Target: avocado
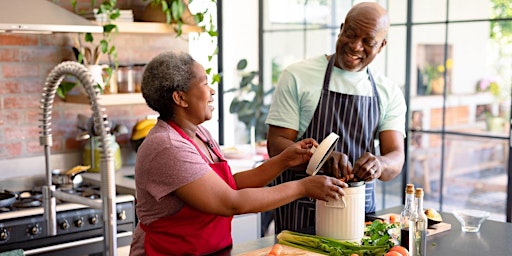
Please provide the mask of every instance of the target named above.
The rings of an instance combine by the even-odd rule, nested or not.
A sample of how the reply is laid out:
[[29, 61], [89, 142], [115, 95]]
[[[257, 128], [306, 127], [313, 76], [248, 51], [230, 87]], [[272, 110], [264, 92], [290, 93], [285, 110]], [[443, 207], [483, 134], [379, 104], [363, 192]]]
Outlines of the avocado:
[[431, 208], [427, 208], [425, 211], [425, 215], [427, 216], [428, 224], [429, 227], [439, 223], [442, 222], [442, 218], [441, 216], [435, 209]]

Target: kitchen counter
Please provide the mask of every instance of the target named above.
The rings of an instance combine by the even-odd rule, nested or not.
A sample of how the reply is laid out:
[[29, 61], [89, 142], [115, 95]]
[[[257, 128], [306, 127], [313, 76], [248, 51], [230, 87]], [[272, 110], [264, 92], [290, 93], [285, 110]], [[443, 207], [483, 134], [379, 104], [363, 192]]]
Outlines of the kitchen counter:
[[[123, 166], [121, 169], [115, 172], [115, 177], [116, 189], [117, 193], [124, 194], [130, 194], [135, 196], [136, 194], [134, 175], [134, 166]], [[90, 183], [99, 185], [101, 180], [100, 173], [87, 172], [82, 174], [84, 181]]]
[[[501, 256], [512, 255], [512, 223], [510, 223], [487, 220], [483, 223], [479, 232], [475, 233], [466, 233], [461, 231], [460, 224], [451, 213], [441, 213], [444, 222], [449, 223], [453, 226], [450, 230], [427, 237], [427, 255], [454, 255], [477, 256], [486, 255]], [[248, 242], [234, 245], [233, 247], [222, 252], [221, 255], [237, 255], [248, 252], [271, 246], [276, 243], [275, 236], [270, 236]], [[388, 213], [398, 213], [402, 210], [403, 206], [399, 206], [376, 212], [378, 216]]]

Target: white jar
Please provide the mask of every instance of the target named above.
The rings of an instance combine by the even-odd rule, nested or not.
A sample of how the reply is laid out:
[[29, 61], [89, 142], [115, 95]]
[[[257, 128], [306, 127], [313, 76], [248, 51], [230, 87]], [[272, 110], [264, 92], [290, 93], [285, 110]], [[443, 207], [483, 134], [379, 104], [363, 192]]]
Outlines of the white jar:
[[349, 241], [360, 242], [364, 234], [365, 222], [365, 186], [364, 181], [358, 184], [344, 189], [345, 195], [341, 200], [334, 200], [327, 202], [319, 200], [316, 201], [316, 234], [322, 236], [344, 241]]

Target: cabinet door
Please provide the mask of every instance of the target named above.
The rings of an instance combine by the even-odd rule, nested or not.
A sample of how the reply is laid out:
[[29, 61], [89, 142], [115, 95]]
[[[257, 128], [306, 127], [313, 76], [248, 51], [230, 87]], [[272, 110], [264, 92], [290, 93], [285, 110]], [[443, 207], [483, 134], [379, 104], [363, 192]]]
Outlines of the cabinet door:
[[248, 241], [254, 240], [260, 237], [260, 213], [255, 213], [249, 214], [238, 215], [233, 218], [232, 225], [232, 232], [233, 244], [242, 243]]

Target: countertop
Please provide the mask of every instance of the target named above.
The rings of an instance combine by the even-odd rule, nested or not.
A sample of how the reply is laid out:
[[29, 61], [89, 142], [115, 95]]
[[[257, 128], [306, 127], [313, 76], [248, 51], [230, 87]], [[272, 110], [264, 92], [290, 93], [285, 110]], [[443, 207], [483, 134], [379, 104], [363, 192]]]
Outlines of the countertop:
[[[450, 230], [427, 237], [427, 255], [450, 255], [479, 256], [483, 255], [504, 256], [512, 255], [512, 223], [502, 222], [487, 220], [483, 223], [479, 232], [475, 233], [466, 233], [461, 230], [460, 224], [451, 213], [442, 212], [443, 222], [451, 223], [452, 227]], [[275, 236], [269, 236], [249, 242], [234, 245], [233, 247], [222, 252], [221, 255], [236, 255], [270, 246], [276, 243]], [[403, 209], [402, 205], [376, 212], [378, 216], [388, 213], [398, 213]]]
[[[135, 196], [136, 194], [134, 175], [134, 166], [123, 166], [121, 169], [115, 172], [115, 177], [116, 189], [117, 193], [124, 194], [130, 194]], [[100, 184], [101, 178], [99, 173], [86, 172], [82, 174], [85, 182], [89, 182], [95, 184]]]

